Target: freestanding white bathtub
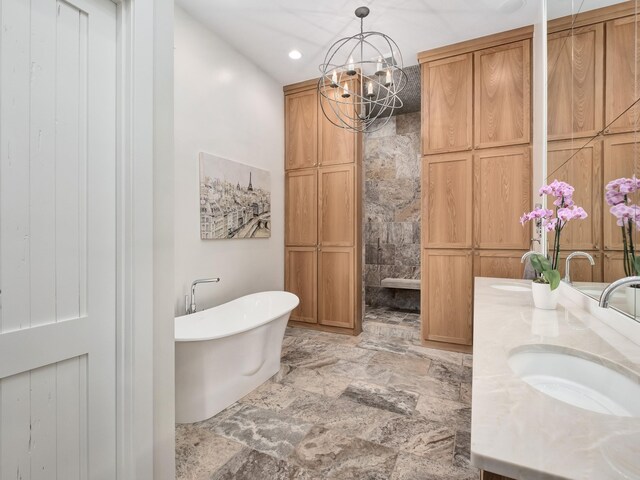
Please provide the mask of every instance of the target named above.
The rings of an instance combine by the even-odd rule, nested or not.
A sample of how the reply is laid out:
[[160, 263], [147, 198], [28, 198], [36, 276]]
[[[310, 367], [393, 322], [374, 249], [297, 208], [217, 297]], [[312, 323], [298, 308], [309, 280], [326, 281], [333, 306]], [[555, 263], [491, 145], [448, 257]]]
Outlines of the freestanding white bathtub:
[[291, 312], [300, 302], [296, 295], [281, 290], [248, 295], [216, 307], [180, 317], [175, 318], [176, 423], [191, 423], [210, 418], [244, 396], [263, 383], [279, 371], [282, 342], [287, 322]]

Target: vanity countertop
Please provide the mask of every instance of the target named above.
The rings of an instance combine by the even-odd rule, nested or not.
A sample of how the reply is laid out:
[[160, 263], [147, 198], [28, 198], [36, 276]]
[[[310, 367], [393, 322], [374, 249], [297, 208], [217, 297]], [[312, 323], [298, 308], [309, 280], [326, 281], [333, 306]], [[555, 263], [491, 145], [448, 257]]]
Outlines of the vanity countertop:
[[[585, 352], [640, 374], [640, 347], [589, 313], [562, 292], [557, 310], [547, 311], [534, 308], [530, 290], [518, 291], [499, 289], [496, 285], [530, 287], [530, 281], [487, 278], [475, 278], [471, 461], [478, 468], [517, 479], [640, 479], [640, 417], [621, 417], [596, 413], [570, 405], [543, 394], [526, 383], [511, 370], [508, 361], [511, 350], [524, 345], [546, 345], [559, 351]], [[565, 291], [571, 288], [564, 284], [560, 287]]]

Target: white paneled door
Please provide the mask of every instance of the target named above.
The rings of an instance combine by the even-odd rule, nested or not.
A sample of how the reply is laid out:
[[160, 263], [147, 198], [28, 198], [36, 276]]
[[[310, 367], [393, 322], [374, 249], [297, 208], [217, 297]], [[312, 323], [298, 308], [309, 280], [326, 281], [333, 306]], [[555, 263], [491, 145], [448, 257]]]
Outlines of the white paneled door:
[[115, 479], [116, 458], [116, 73], [116, 5], [108, 0], [0, 0], [0, 441], [0, 479], [44, 480]]

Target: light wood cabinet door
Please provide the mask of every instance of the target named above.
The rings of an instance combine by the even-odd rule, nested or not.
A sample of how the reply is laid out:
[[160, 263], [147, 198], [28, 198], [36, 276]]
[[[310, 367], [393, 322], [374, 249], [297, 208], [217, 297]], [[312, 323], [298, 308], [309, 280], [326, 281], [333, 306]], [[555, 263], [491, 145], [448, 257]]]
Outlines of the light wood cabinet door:
[[625, 270], [624, 272], [623, 252], [607, 252], [604, 254], [603, 271], [603, 282], [610, 283], [621, 278], [626, 277]]
[[422, 154], [429, 154], [464, 150], [468, 150], [472, 148], [473, 82], [473, 57], [471, 53], [422, 64]]
[[474, 277], [487, 277], [517, 279], [522, 279], [524, 270], [524, 266], [521, 262], [521, 258], [525, 251], [492, 251], [484, 250], [484, 251], [475, 251], [473, 264], [474, 272]]
[[[562, 250], [597, 250], [601, 246], [603, 189], [602, 178], [602, 141], [594, 141], [584, 147], [584, 140], [578, 140], [574, 142], [568, 141], [549, 142], [548, 146], [547, 163], [548, 181], [559, 180], [567, 182], [575, 188], [574, 199], [577, 205], [582, 207], [588, 212], [588, 217], [583, 220], [576, 220], [569, 222], [562, 232], [561, 245]], [[553, 247], [554, 236], [549, 234], [550, 247]]]
[[[640, 76], [640, 63], [636, 56], [637, 44], [636, 35], [637, 23], [635, 17], [631, 16], [606, 22], [606, 59], [605, 104], [605, 123], [607, 127], [606, 133], [616, 133], [632, 131], [636, 129], [640, 112], [638, 104], [629, 109], [637, 99], [638, 83]], [[613, 122], [621, 114], [620, 118]]]
[[318, 184], [319, 192], [319, 244], [323, 246], [354, 246], [356, 221], [355, 214], [355, 203], [356, 199], [355, 190], [355, 168], [352, 164], [343, 166], [323, 167], [319, 169], [319, 180]]
[[[637, 155], [638, 148], [636, 135], [632, 133], [606, 136], [604, 141], [603, 184], [606, 186], [610, 181], [622, 177], [631, 178], [636, 172], [640, 171], [640, 158], [634, 159]], [[603, 214], [604, 246], [605, 250], [622, 250], [623, 248], [621, 229], [616, 223], [616, 219], [610, 212], [610, 207], [605, 201]], [[635, 194], [630, 198], [631, 204], [638, 204], [640, 201], [640, 195]], [[604, 187], [600, 194], [604, 200]]]
[[476, 248], [491, 249], [529, 249], [530, 239], [530, 228], [519, 223], [520, 216], [525, 212], [531, 210], [531, 169], [530, 146], [477, 151], [474, 155], [474, 243]]
[[318, 277], [317, 266], [317, 253], [315, 247], [289, 247], [285, 249], [285, 290], [298, 296], [300, 300], [298, 307], [291, 312], [291, 320], [309, 323], [317, 323], [317, 281]]
[[286, 183], [285, 188], [285, 239], [286, 245], [317, 246], [317, 168], [287, 172], [285, 178]]
[[285, 169], [291, 169], [306, 168], [316, 166], [318, 157], [318, 102], [316, 89], [285, 95]]
[[530, 39], [474, 52], [475, 83], [474, 108], [475, 121], [474, 132], [476, 148], [482, 148], [529, 143], [531, 136], [531, 99], [530, 86], [531, 80]]
[[[573, 282], [602, 282], [603, 274], [603, 263], [602, 256], [599, 252], [595, 252], [588, 252], [594, 259], [596, 265], [592, 266], [586, 257], [574, 257], [570, 262], [570, 280]], [[566, 268], [566, 258], [572, 252], [568, 250], [564, 252], [561, 251], [560, 260], [558, 267], [562, 278], [565, 278]]]
[[469, 151], [444, 155], [435, 155], [423, 157], [422, 173], [423, 229], [423, 246], [431, 248], [470, 248], [472, 244], [472, 204], [473, 170], [472, 155]]
[[355, 289], [362, 286], [355, 284], [354, 248], [320, 247], [318, 251], [319, 275], [319, 299], [318, 320], [321, 325], [349, 328], [355, 328], [355, 304], [356, 298]]
[[472, 345], [472, 309], [473, 287], [472, 255], [470, 250], [435, 250], [423, 249], [422, 295], [423, 335], [424, 340], [436, 341], [464, 345]]
[[[340, 127], [342, 124], [335, 112], [334, 108], [339, 108], [342, 114], [353, 118], [355, 110], [353, 103], [341, 103], [348, 101], [339, 96], [340, 103], [329, 104], [329, 101], [319, 94], [320, 107], [318, 112], [319, 116], [319, 165], [331, 165], [353, 163], [356, 159], [356, 152], [359, 151], [362, 140], [362, 134], [354, 132], [348, 129]], [[348, 88], [352, 89], [356, 88], [357, 82], [351, 80], [348, 84]], [[337, 88], [329, 92], [338, 96], [342, 90]]]
[[603, 113], [603, 96], [604, 88], [603, 79], [604, 46], [603, 23], [561, 32], [549, 35], [547, 44], [548, 58], [548, 105], [547, 109], [548, 121], [547, 136], [548, 140], [554, 140], [593, 136], [602, 129]]

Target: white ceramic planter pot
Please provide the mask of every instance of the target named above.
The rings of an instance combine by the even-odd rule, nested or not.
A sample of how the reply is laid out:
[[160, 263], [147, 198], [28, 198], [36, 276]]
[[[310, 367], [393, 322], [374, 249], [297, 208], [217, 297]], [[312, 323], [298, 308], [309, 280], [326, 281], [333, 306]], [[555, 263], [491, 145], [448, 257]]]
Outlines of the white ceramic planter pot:
[[554, 310], [556, 309], [559, 296], [559, 288], [552, 290], [550, 289], [550, 285], [541, 283], [532, 282], [532, 292], [534, 304], [536, 308], [547, 310]]
[[640, 313], [640, 288], [634, 288], [633, 286], [629, 286], [625, 288], [626, 302], [627, 310], [630, 314], [635, 316], [637, 314], [636, 312]]

